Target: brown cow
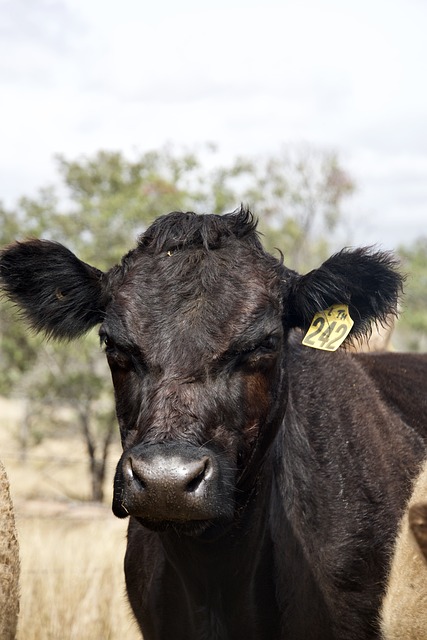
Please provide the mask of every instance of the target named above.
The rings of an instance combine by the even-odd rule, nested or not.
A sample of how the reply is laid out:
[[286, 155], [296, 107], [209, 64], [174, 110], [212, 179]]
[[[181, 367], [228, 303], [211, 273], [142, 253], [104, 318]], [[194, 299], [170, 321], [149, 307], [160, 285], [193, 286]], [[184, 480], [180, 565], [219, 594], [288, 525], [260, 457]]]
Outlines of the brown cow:
[[401, 522], [388, 581], [386, 595], [383, 603], [381, 615], [381, 627], [383, 632], [384, 640], [427, 640], [427, 634], [427, 485], [427, 463], [426, 461], [414, 486], [413, 492]]
[[0, 640], [15, 640], [19, 609], [19, 575], [20, 571], [19, 550], [12, 503], [9, 490], [9, 482], [3, 465], [0, 460]]

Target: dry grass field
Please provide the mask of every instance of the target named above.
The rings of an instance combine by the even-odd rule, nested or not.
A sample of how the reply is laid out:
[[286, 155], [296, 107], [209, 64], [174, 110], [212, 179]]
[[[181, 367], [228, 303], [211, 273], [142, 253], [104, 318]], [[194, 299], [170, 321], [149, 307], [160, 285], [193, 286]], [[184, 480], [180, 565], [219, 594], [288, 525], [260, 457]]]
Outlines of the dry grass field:
[[[130, 613], [126, 599], [122, 565], [125, 548], [126, 522], [117, 520], [112, 514], [109, 505], [94, 505], [86, 501], [89, 484], [83, 447], [78, 439], [48, 439], [30, 450], [26, 461], [20, 460], [18, 438], [21, 411], [19, 405], [0, 399], [0, 456], [8, 473], [15, 510], [20, 547], [21, 567], [21, 606], [17, 640], [137, 640], [141, 637]], [[106, 489], [109, 497], [114, 466], [120, 452], [117, 447], [112, 455]]]

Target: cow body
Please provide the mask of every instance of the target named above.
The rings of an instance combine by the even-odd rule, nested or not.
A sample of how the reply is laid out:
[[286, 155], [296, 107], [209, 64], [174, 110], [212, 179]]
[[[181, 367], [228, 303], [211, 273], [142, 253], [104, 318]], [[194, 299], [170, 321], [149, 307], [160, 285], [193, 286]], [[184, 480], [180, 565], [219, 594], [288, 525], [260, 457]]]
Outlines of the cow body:
[[204, 640], [366, 639], [379, 637], [378, 613], [385, 588], [389, 558], [398, 523], [425, 448], [424, 418], [427, 408], [423, 390], [427, 372], [427, 359], [388, 353], [381, 356], [323, 352], [303, 346], [300, 341], [314, 314], [335, 303], [347, 304], [354, 321], [353, 335], [364, 336], [372, 320], [381, 321], [395, 311], [401, 282], [390, 255], [361, 250], [341, 252], [307, 275], [302, 277], [262, 250], [249, 212], [241, 211], [224, 217], [174, 213], [158, 220], [141, 238], [138, 247], [106, 274], [86, 265], [60, 245], [37, 241], [14, 245], [2, 252], [0, 272], [5, 290], [25, 311], [32, 325], [56, 337], [76, 337], [97, 323], [112, 373], [123, 448], [114, 483], [113, 512], [119, 517], [130, 517], [125, 569], [129, 600], [146, 640]]
[[426, 542], [427, 520], [427, 463], [425, 463], [416, 481], [404, 515], [401, 520], [388, 579], [387, 591], [382, 605], [381, 616], [381, 626], [384, 640], [398, 640], [405, 638], [412, 640], [425, 640], [427, 633], [427, 548]]

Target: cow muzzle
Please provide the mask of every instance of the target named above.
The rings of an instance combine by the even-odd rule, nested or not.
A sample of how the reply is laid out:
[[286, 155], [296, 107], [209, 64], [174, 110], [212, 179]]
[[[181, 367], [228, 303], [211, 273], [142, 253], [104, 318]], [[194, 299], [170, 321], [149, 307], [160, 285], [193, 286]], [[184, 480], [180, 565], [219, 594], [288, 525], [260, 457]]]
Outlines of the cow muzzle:
[[232, 486], [231, 472], [215, 454], [203, 447], [165, 443], [153, 445], [139, 445], [124, 453], [118, 465], [114, 483], [113, 512], [119, 517], [134, 516], [145, 525], [152, 528], [159, 528], [160, 523], [184, 523], [217, 520], [231, 515], [230, 509], [233, 498], [229, 491]]

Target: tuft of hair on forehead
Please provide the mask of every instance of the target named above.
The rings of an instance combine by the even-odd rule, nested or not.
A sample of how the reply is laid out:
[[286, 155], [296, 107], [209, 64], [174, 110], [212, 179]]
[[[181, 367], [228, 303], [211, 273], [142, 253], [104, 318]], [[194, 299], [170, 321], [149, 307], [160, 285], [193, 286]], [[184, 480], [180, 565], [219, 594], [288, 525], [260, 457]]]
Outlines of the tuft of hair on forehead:
[[242, 238], [252, 235], [255, 242], [259, 243], [256, 230], [257, 222], [252, 213], [246, 208], [242, 206], [237, 211], [223, 215], [207, 214], [201, 215], [191, 212], [172, 212], [157, 219], [140, 237], [138, 243], [139, 247], [150, 250], [157, 254], [163, 252], [192, 247], [199, 247], [210, 250], [219, 248], [231, 238]]

